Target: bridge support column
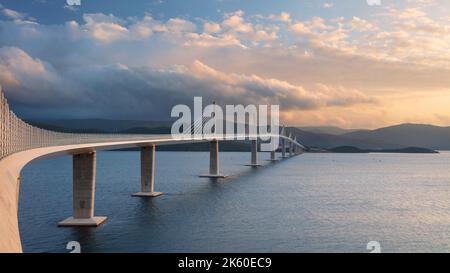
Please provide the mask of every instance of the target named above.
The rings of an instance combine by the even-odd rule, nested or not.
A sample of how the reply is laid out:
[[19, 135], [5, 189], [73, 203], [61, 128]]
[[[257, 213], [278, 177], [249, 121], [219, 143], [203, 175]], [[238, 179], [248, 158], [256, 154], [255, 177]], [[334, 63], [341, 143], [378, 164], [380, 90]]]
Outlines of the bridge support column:
[[140, 155], [141, 162], [141, 191], [131, 195], [134, 197], [157, 197], [163, 194], [160, 192], [154, 192], [155, 161], [156, 148], [154, 144], [150, 145], [152, 146], [141, 147], [141, 157]]
[[261, 166], [262, 165], [258, 164], [258, 158], [257, 160], [258, 154], [258, 143], [257, 139], [253, 139], [255, 140], [251, 140], [251, 164], [250, 164], [246, 166], [257, 167]]
[[212, 140], [210, 143], [210, 161], [209, 174], [205, 175], [200, 175], [200, 177], [209, 178], [225, 178], [228, 176], [221, 174], [220, 175], [219, 160], [219, 144], [218, 140]]
[[293, 153], [293, 144], [292, 140], [289, 144], [289, 157], [292, 157]]
[[107, 217], [94, 217], [95, 180], [96, 178], [96, 153], [93, 152], [88, 153], [73, 155], [73, 216], [63, 221], [58, 223], [58, 226], [63, 227], [83, 226], [90, 227], [96, 227], [106, 221]]
[[283, 139], [281, 139], [282, 145], [282, 158], [286, 158], [286, 141], [283, 137]]
[[277, 161], [276, 156], [276, 151], [271, 151], [270, 154], [270, 160], [268, 161]]

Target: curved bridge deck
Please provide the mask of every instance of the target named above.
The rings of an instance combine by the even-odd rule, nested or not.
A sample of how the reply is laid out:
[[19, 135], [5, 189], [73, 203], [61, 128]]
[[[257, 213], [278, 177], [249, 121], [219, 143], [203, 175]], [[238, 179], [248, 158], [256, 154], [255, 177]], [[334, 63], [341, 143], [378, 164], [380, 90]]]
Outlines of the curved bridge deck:
[[[105, 137], [102, 142], [53, 146], [36, 148], [14, 153], [0, 160], [0, 232], [1, 236], [0, 243], [0, 252], [22, 252], [18, 223], [18, 209], [20, 182], [20, 175], [21, 171], [26, 165], [35, 160], [51, 157], [67, 155], [87, 154], [100, 150], [108, 150], [135, 147], [147, 147], [151, 145], [170, 145], [188, 143], [210, 142], [217, 141], [233, 141], [236, 137], [219, 137], [215, 136], [195, 138], [173, 138], [169, 135], [155, 135], [139, 136], [133, 135], [129, 136], [123, 135], [124, 136]], [[294, 144], [298, 147], [304, 147], [300, 144], [286, 136], [280, 136], [282, 143], [289, 142]], [[216, 150], [216, 156], [218, 159], [218, 150]], [[250, 166], [257, 163], [253, 161]], [[217, 178], [222, 176], [217, 173]], [[216, 174], [210, 174], [212, 178]]]
[[[32, 161], [44, 158], [65, 155], [73, 155], [73, 199], [74, 215], [58, 224], [62, 226], [95, 226], [104, 221], [107, 217], [94, 217], [94, 207], [96, 162], [95, 151], [100, 150], [111, 150], [124, 148], [141, 147], [141, 191], [132, 196], [147, 197], [155, 197], [161, 194], [154, 191], [155, 146], [202, 142], [210, 142], [210, 167], [208, 177], [221, 178], [226, 177], [219, 171], [219, 141], [227, 141], [251, 139], [251, 162], [249, 166], [259, 166], [257, 160], [258, 138], [276, 138], [281, 140], [282, 157], [286, 157], [286, 148], [291, 156], [299, 153], [305, 148], [289, 135], [285, 135], [284, 128], [280, 134], [236, 135], [199, 135], [174, 137], [167, 135], [147, 135], [77, 134], [54, 132], [31, 126], [20, 119], [11, 111], [0, 86], [0, 218], [0, 252], [22, 252], [18, 221], [20, 178], [21, 170]], [[271, 151], [271, 160], [275, 160], [275, 151]]]

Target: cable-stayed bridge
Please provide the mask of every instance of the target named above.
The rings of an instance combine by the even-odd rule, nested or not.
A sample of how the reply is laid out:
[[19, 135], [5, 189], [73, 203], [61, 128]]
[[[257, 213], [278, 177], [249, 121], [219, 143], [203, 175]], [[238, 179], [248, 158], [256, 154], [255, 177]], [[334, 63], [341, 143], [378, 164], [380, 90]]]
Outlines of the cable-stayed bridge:
[[[105, 221], [107, 217], [99, 217], [94, 215], [96, 167], [96, 151], [138, 147], [141, 151], [141, 180], [140, 191], [132, 195], [137, 197], [150, 198], [163, 194], [155, 191], [155, 183], [154, 179], [156, 146], [190, 143], [210, 142], [210, 152], [209, 173], [200, 176], [218, 179], [227, 177], [220, 172], [219, 155], [219, 143], [225, 141], [249, 140], [251, 146], [250, 167], [258, 167], [258, 139], [279, 139], [280, 145], [281, 158], [286, 158], [303, 153], [305, 147], [283, 129], [279, 132], [273, 132], [265, 134], [250, 133], [242, 134], [204, 134], [200, 131], [206, 120], [202, 118], [191, 123], [185, 134], [175, 135], [140, 135], [118, 134], [87, 134], [55, 132], [34, 127], [18, 118], [10, 108], [1, 88], [0, 91], [0, 138], [1, 142], [0, 151], [0, 252], [22, 252], [18, 222], [18, 210], [21, 170], [29, 163], [36, 160], [55, 156], [68, 155], [73, 156], [73, 215], [57, 225], [62, 226], [98, 226]], [[276, 150], [270, 152], [270, 160], [277, 161]]]

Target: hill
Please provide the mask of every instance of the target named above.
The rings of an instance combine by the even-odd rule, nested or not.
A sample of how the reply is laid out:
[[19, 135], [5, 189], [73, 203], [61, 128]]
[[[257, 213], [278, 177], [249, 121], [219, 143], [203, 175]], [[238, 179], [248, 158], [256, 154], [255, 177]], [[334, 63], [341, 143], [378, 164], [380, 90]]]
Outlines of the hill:
[[341, 147], [337, 147], [330, 149], [329, 148], [329, 152], [336, 153], [410, 153], [431, 154], [435, 154], [439, 152], [433, 150], [424, 148], [416, 147], [411, 147], [396, 149], [390, 149], [370, 150], [371, 149], [366, 150], [351, 146], [339, 146]]
[[[388, 142], [394, 144], [399, 147], [421, 147], [438, 150], [450, 150], [450, 127], [442, 127], [430, 125], [414, 124], [402, 124], [400, 125], [393, 126], [372, 130], [362, 130], [345, 134], [342, 136], [349, 139], [362, 140], [374, 143], [384, 143]], [[389, 148], [383, 146], [380, 148]]]
[[390, 143], [387, 141], [374, 141], [370, 140], [347, 137], [346, 135], [337, 135], [318, 133], [310, 132], [296, 128], [291, 128], [291, 127], [286, 130], [292, 133], [299, 141], [306, 146], [323, 148], [327, 149], [335, 147], [344, 146], [352, 146], [364, 149], [394, 148], [399, 148], [403, 146], [397, 145], [394, 143]]

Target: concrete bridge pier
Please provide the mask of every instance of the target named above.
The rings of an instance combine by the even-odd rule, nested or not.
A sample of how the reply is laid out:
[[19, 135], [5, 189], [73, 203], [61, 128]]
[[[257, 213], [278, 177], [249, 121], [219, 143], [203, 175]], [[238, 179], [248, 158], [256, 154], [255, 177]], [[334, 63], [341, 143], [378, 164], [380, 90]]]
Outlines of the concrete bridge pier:
[[289, 136], [289, 141], [288, 146], [289, 152], [288, 150], [289, 156], [290, 157], [292, 157], [293, 147], [292, 137], [292, 133], [290, 133]]
[[94, 217], [94, 210], [95, 189], [96, 169], [96, 151], [87, 153], [73, 155], [73, 216], [65, 220], [58, 223], [58, 226], [63, 227], [83, 226], [90, 227], [95, 227], [100, 225], [106, 221], [107, 217]]
[[277, 161], [276, 156], [276, 151], [271, 151], [270, 154], [270, 161]]
[[281, 139], [282, 153], [282, 158], [286, 158], [286, 141], [283, 137], [283, 139]]
[[245, 165], [247, 166], [254, 167], [258, 167], [262, 165], [258, 164], [258, 143], [257, 139], [253, 139], [255, 140], [251, 140], [251, 164]]
[[209, 178], [226, 178], [227, 176], [223, 174], [220, 174], [219, 161], [219, 141], [217, 140], [212, 140], [210, 143], [210, 161], [209, 174], [205, 175], [200, 175], [200, 177]]
[[291, 145], [292, 155], [295, 156], [296, 154], [296, 148], [295, 141], [296, 143], [295, 136], [291, 141]]
[[156, 146], [153, 144], [149, 146], [141, 147], [141, 157], [140, 155], [141, 163], [141, 191], [131, 195], [134, 197], [157, 197], [163, 194], [160, 192], [154, 192], [155, 162]]
[[[295, 144], [293, 148], [293, 151], [294, 155], [298, 155], [299, 153], [299, 149], [298, 145]], [[294, 142], [297, 143], [297, 137], [294, 137]]]

